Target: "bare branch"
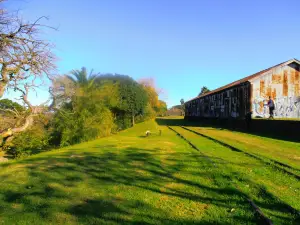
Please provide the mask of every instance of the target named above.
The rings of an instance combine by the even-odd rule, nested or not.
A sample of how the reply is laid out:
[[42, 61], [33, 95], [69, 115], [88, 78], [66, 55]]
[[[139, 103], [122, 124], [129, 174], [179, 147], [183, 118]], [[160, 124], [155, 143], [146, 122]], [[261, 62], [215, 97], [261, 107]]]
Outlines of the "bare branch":
[[19, 112], [15, 109], [14, 110], [10, 109], [1, 109], [0, 107], [0, 111], [13, 113], [16, 117], [19, 117], [20, 116]]
[[55, 68], [55, 57], [52, 51], [53, 45], [46, 41], [39, 38], [42, 28], [47, 28], [55, 30], [57, 29], [43, 24], [40, 21], [49, 19], [44, 16], [40, 17], [32, 23], [26, 22], [16, 15], [10, 14], [1, 8], [1, 3], [5, 0], [0, 0], [0, 97], [2, 97], [6, 88], [12, 86], [15, 90], [15, 86], [22, 85], [26, 79], [35, 80], [38, 76], [41, 80], [48, 77]]

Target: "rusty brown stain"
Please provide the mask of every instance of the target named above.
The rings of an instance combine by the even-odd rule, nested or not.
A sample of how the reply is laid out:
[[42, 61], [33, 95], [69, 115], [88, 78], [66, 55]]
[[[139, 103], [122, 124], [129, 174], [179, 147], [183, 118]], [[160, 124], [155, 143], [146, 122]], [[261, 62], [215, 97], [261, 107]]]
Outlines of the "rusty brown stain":
[[282, 76], [280, 75], [273, 74], [272, 77], [272, 83], [274, 84], [278, 84], [282, 83]]
[[291, 70], [290, 83], [293, 84], [295, 83], [295, 70]]
[[277, 89], [273, 88], [272, 95], [272, 99], [275, 99], [276, 97], [276, 90]]
[[299, 71], [296, 70], [294, 71], [295, 75], [295, 83], [299, 83], [299, 77], [300, 79], [299, 75]]
[[272, 95], [272, 90], [271, 86], [268, 86], [266, 94], [267, 98], [268, 97]]
[[265, 82], [266, 81], [262, 80], [260, 82], [260, 96], [264, 96], [265, 90]]
[[288, 96], [288, 75], [286, 70], [284, 70], [283, 83], [283, 96]]

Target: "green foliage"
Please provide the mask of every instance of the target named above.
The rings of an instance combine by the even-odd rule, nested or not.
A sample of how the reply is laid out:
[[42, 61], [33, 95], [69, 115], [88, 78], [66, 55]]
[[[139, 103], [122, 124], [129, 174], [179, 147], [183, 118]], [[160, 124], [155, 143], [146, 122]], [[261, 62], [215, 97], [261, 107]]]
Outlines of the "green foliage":
[[49, 146], [49, 137], [47, 131], [43, 125], [44, 124], [35, 124], [35, 125], [25, 132], [23, 132], [17, 135], [16, 136], [13, 140], [7, 147], [7, 152], [14, 156], [16, 158], [20, 158], [29, 155], [37, 153], [47, 149]]
[[157, 114], [157, 112], [152, 108], [150, 103], [148, 103], [146, 107], [144, 109], [143, 115], [139, 115], [136, 117], [136, 121], [137, 123], [142, 122], [155, 118]]
[[[84, 66], [81, 70], [73, 70], [70, 76], [64, 76], [59, 78], [53, 85], [54, 96], [56, 96], [56, 103], [57, 109], [50, 123], [49, 129], [50, 135], [50, 144], [56, 146], [67, 146], [109, 135], [132, 126], [135, 122], [141, 122], [155, 117], [158, 112], [163, 113], [166, 109], [166, 103], [158, 100], [158, 94], [150, 87], [146, 90], [142, 85], [138, 83], [130, 77], [125, 75], [114, 74], [95, 75], [91, 72], [89, 76]], [[150, 101], [149, 96], [152, 96]]]
[[131, 116], [124, 113], [120, 112], [115, 118], [114, 122], [116, 126], [116, 131], [118, 131], [126, 129], [132, 126], [132, 118]]
[[94, 139], [100, 137], [108, 136], [111, 132], [114, 127], [112, 114], [108, 108], [104, 105], [102, 101], [98, 99], [92, 94], [89, 93], [85, 96], [74, 96], [73, 101], [69, 104], [67, 104], [56, 113], [52, 122], [53, 129], [51, 143], [62, 146], [66, 146]]
[[80, 87], [91, 88], [93, 85], [96, 77], [95, 73], [94, 75], [92, 70], [88, 76], [88, 74], [87, 69], [84, 67], [82, 67], [81, 70], [73, 70], [71, 71], [71, 75], [67, 75], [68, 78], [75, 84]]
[[205, 86], [204, 85], [201, 89], [200, 93], [197, 95], [200, 96], [204, 94], [210, 92], [210, 90]]
[[159, 105], [157, 109], [156, 110], [158, 116], [164, 116], [166, 115], [168, 108], [167, 110], [167, 106], [166, 102], [165, 102], [161, 100], [159, 100]]
[[98, 76], [95, 80], [95, 86], [97, 86], [97, 92], [102, 98], [105, 104], [111, 111], [113, 115], [118, 130], [127, 128], [131, 126], [135, 116], [143, 117], [144, 110], [148, 102], [147, 93], [143, 88], [143, 86], [135, 81], [130, 77], [126, 75], [114, 74], [103, 74], [105, 75]]
[[146, 91], [144, 90], [142, 86], [132, 79], [124, 82], [120, 83], [120, 87], [121, 105], [121, 109], [123, 109], [126, 113], [127, 114], [132, 116], [133, 124], [134, 126], [134, 120], [135, 116], [140, 115], [142, 115], [147, 104], [148, 100]]
[[181, 99], [180, 102], [182, 106], [185, 102], [184, 99]]
[[25, 110], [25, 108], [19, 104], [8, 99], [1, 99], [0, 102], [0, 109], [4, 109], [17, 110], [19, 112], [21, 112]]

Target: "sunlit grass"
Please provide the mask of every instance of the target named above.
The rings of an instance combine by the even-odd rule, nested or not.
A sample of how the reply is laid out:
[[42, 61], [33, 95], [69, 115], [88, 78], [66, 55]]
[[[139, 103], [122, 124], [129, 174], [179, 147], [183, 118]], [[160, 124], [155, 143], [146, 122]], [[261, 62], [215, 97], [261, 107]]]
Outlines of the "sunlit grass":
[[[297, 192], [293, 193], [291, 187], [297, 190], [298, 186], [294, 179], [287, 176], [283, 177], [262, 163], [232, 152], [217, 144], [186, 132], [187, 137], [213, 159], [213, 163], [191, 147], [183, 140], [165, 126], [160, 126], [153, 121], [149, 121], [110, 137], [40, 154], [21, 160], [0, 165], [0, 224], [195, 224], [256, 224], [258, 221], [245, 197], [248, 193], [264, 211], [268, 215], [278, 224], [287, 224], [292, 223], [295, 217], [287, 212], [283, 211], [284, 205], [276, 200], [272, 199], [274, 195], [287, 204], [298, 207], [300, 202]], [[152, 136], [145, 137], [145, 130], [151, 130]], [[235, 185], [239, 186], [240, 190], [236, 189]], [[274, 184], [274, 190], [269, 189]]]
[[199, 132], [203, 132], [204, 134], [231, 145], [247, 152], [263, 156], [289, 165], [299, 170], [300, 170], [300, 143], [279, 140], [247, 134], [239, 132], [234, 132], [227, 130], [222, 130], [210, 128], [198, 127], [190, 127], [188, 128]]
[[[234, 184], [248, 196], [253, 199], [266, 215], [277, 223], [284, 224], [294, 216], [287, 212], [287, 204], [299, 210], [300, 208], [300, 199], [299, 195], [300, 191], [300, 184], [298, 180], [274, 168], [262, 161], [248, 156], [240, 152], [233, 151], [226, 147], [188, 131], [180, 127], [172, 127], [178, 132], [195, 145], [203, 153], [209, 157], [215, 165], [220, 167], [222, 170], [222, 176], [226, 175], [231, 179], [229, 183]], [[297, 219], [295, 215], [293, 219]]]

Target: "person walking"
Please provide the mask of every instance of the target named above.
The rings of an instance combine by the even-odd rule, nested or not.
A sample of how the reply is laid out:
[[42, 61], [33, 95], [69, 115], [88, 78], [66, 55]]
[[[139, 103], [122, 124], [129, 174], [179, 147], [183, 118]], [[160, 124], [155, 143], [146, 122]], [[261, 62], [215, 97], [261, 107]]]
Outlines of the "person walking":
[[274, 102], [271, 97], [270, 95], [269, 97], [268, 105], [269, 109], [269, 113], [270, 115], [269, 119], [274, 119], [274, 112], [275, 106]]

